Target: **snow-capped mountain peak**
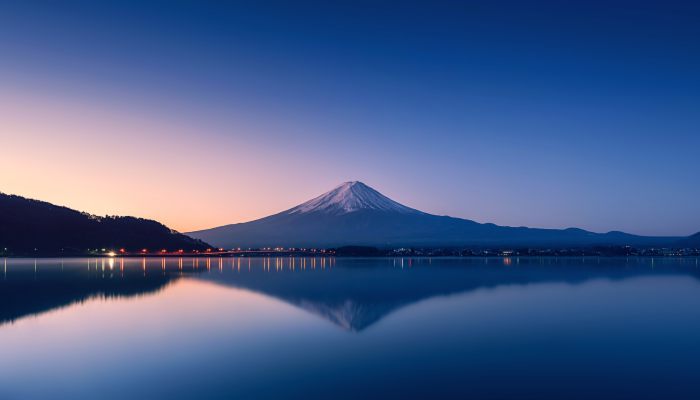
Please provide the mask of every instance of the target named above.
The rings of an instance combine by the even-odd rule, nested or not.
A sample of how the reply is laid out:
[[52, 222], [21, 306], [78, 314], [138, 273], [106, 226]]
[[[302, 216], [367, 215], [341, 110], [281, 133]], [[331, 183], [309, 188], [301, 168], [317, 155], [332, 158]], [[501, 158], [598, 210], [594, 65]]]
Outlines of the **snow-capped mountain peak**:
[[370, 187], [359, 181], [351, 181], [344, 183], [330, 191], [287, 211], [288, 214], [301, 214], [315, 212], [320, 212], [332, 214], [342, 214], [349, 213], [361, 210], [373, 210], [409, 214], [422, 213], [419, 211], [405, 206], [388, 198]]

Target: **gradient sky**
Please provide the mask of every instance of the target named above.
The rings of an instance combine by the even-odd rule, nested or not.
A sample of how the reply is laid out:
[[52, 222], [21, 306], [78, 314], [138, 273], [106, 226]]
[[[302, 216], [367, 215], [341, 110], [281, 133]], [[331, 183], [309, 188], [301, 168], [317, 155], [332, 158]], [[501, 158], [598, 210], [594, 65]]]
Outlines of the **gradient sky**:
[[424, 211], [513, 226], [580, 227], [596, 231], [621, 230], [639, 234], [686, 235], [700, 230], [700, 4], [688, 1], [565, 2], [557, 1], [294, 2], [142, 1], [40, 1], [0, 1], [0, 191], [41, 199], [98, 214], [127, 214], [157, 219], [182, 232], [255, 219], [293, 206], [348, 180], [360, 180], [398, 201]]

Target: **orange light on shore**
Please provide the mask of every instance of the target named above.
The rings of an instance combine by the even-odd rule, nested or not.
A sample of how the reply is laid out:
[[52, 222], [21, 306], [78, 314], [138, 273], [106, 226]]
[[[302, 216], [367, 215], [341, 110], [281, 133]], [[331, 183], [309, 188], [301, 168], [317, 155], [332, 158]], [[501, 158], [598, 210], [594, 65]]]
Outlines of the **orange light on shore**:
[[120, 248], [119, 251], [120, 253], [124, 253], [127, 251], [123, 248]]
[[146, 253], [149, 251], [145, 248], [141, 250], [142, 253]]
[[167, 250], [166, 249], [162, 249], [161, 252], [162, 253], [167, 253]]

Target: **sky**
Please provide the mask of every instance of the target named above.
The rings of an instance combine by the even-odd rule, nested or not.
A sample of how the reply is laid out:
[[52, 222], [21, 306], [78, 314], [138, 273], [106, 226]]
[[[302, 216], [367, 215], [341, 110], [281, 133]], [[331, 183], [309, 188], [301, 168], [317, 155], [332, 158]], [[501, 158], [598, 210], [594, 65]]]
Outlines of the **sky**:
[[188, 231], [256, 219], [295, 206], [346, 181], [360, 180], [400, 203], [428, 212], [512, 226], [564, 228], [573, 226], [600, 232], [615, 230], [651, 235], [689, 235], [700, 228], [700, 3], [685, 1], [528, 1], [277, 2], [165, 1], [21, 1], [0, 1], [0, 191], [48, 201], [100, 215], [132, 215], [156, 219], [177, 230]]

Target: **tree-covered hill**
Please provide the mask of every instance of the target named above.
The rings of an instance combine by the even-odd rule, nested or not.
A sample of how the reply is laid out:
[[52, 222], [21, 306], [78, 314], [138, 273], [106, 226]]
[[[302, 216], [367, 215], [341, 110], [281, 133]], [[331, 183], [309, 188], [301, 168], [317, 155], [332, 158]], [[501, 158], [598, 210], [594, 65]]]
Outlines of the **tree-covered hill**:
[[0, 252], [13, 255], [46, 254], [85, 254], [94, 249], [125, 249], [129, 251], [137, 251], [141, 249], [157, 250], [164, 249], [171, 251], [182, 249], [186, 251], [203, 250], [211, 246], [204, 242], [177, 232], [156, 221], [126, 216], [96, 216], [46, 202], [0, 193]]

